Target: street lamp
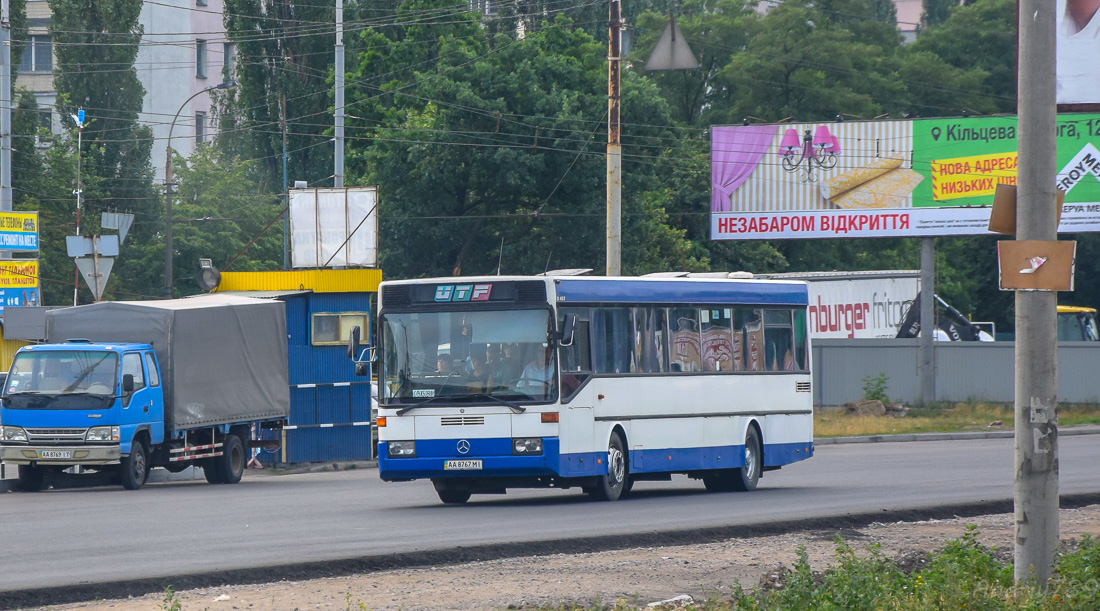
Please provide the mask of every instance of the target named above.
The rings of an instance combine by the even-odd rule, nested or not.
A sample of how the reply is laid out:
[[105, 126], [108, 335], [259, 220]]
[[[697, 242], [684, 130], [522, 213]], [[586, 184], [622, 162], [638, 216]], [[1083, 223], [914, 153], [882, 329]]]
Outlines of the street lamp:
[[206, 88], [192, 95], [184, 101], [176, 112], [170, 127], [166, 148], [166, 163], [165, 176], [166, 198], [166, 221], [165, 242], [166, 248], [165, 289], [167, 297], [172, 298], [173, 276], [173, 227], [172, 152], [171, 141], [175, 123], [183, 109], [192, 100], [200, 95], [215, 90], [227, 90], [235, 87], [237, 83], [233, 79], [219, 84]]

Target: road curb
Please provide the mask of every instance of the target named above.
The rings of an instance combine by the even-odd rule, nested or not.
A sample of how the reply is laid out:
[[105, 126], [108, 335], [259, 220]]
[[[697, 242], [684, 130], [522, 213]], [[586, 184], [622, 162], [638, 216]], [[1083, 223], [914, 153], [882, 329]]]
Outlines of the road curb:
[[[814, 440], [814, 446], [865, 443], [913, 442], [926, 441], [942, 441], [1013, 438], [1015, 434], [1011, 429], [1007, 431], [984, 431], [937, 433], [920, 433], [818, 438]], [[1068, 436], [1100, 434], [1100, 426], [1086, 426], [1061, 429], [1058, 432], [1059, 436]]]

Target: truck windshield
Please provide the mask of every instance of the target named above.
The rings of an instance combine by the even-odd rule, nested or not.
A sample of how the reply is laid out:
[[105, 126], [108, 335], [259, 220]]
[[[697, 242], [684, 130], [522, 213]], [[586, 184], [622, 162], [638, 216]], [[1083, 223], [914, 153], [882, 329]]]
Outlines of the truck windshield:
[[551, 343], [552, 322], [549, 309], [446, 312], [386, 313], [381, 320], [383, 339], [381, 404], [444, 403], [518, 401], [550, 401], [556, 397], [557, 383], [556, 366]]
[[60, 351], [25, 352], [16, 356], [6, 382], [4, 393], [6, 407], [30, 409], [99, 409], [105, 405], [104, 399], [114, 394], [117, 378], [118, 356], [114, 352], [68, 350]]

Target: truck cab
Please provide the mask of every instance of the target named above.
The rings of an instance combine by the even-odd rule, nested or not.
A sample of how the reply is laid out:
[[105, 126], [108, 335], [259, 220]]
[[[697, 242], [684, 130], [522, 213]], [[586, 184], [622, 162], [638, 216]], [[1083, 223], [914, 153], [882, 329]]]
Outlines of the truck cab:
[[1097, 325], [1095, 308], [1057, 305], [1057, 341], [1100, 341], [1100, 330]]
[[[24, 489], [40, 489], [46, 472], [81, 466], [93, 470], [118, 470], [124, 486], [129, 487], [126, 474], [141, 476], [139, 486], [149, 465], [148, 450], [164, 442], [164, 397], [156, 354], [149, 344], [95, 343], [83, 340], [71, 340], [65, 343], [23, 347], [15, 356], [0, 401], [0, 461], [19, 466], [19, 476]], [[135, 452], [134, 444], [143, 446]]]

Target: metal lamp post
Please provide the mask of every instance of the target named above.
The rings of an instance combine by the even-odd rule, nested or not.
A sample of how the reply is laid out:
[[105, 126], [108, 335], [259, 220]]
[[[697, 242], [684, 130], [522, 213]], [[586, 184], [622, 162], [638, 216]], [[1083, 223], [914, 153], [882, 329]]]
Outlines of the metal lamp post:
[[165, 293], [166, 297], [172, 298], [173, 278], [173, 200], [172, 181], [173, 177], [171, 141], [175, 123], [179, 115], [189, 102], [200, 95], [215, 90], [227, 90], [236, 86], [236, 82], [231, 80], [204, 89], [192, 95], [184, 101], [176, 112], [170, 127], [166, 148], [166, 164], [165, 175], [166, 217], [165, 240], [166, 249], [165, 260]]

